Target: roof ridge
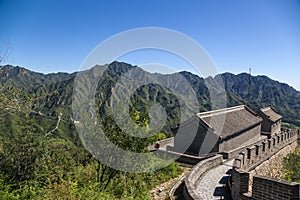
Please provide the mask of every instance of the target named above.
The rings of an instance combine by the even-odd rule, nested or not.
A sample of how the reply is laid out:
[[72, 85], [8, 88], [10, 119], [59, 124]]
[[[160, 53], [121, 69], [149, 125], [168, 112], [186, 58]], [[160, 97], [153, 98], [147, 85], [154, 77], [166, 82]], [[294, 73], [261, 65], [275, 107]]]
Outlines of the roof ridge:
[[230, 112], [237, 110], [238, 110], [242, 109], [246, 107], [245, 105], [238, 105], [240, 106], [235, 106], [221, 109], [209, 111], [203, 112], [197, 114], [198, 117], [210, 115], [218, 113], [225, 113], [223, 114]]
[[282, 118], [282, 116], [271, 104], [270, 106], [262, 108], [259, 109], [258, 114], [259, 112], [261, 116], [262, 115], [266, 117], [268, 119], [274, 122], [277, 121], [277, 120]]
[[262, 111], [263, 111], [271, 109], [272, 110], [278, 114], [281, 114], [276, 110], [278, 109], [276, 109], [271, 105], [268, 106], [260, 109]]
[[268, 110], [273, 108], [271, 106], [267, 106], [269, 107], [260, 108], [261, 112], [262, 111]]

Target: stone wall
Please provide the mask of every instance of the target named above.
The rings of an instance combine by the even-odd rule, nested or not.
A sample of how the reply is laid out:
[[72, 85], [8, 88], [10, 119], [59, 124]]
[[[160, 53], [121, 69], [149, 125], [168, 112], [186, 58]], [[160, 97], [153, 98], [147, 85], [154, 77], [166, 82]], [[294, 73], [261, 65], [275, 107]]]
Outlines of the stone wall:
[[271, 132], [272, 134], [276, 133], [280, 133], [281, 129], [281, 120], [278, 121], [271, 125]]
[[262, 121], [261, 126], [261, 131], [263, 132], [267, 132], [271, 133], [271, 129], [272, 123], [270, 120], [265, 119], [264, 115], [262, 114], [263, 115], [258, 114], [265, 120]]
[[[297, 146], [297, 139], [298, 137], [297, 132], [285, 132], [273, 136], [269, 139], [266, 139], [255, 145], [247, 148], [241, 152], [235, 160], [234, 165], [233, 172], [231, 176], [231, 193], [233, 199], [264, 199], [257, 196], [255, 198], [250, 195], [260, 193], [256, 190], [259, 186], [255, 184], [261, 184], [262, 181], [252, 181], [255, 180], [260, 180], [264, 178], [256, 179], [257, 175], [263, 176], [280, 177], [281, 173], [281, 168], [282, 158], [294, 151]], [[270, 179], [266, 178], [265, 182], [272, 181], [268, 184], [273, 184], [277, 185], [277, 182], [280, 182], [282, 187], [280, 191], [273, 191], [279, 193], [286, 189], [284, 185], [280, 179]], [[295, 199], [299, 198], [299, 192], [297, 197], [291, 196], [290, 197]], [[287, 198], [276, 198], [279, 199], [289, 199]], [[289, 189], [289, 184], [285, 186]], [[292, 196], [295, 193], [290, 193]], [[279, 188], [276, 187], [274, 190]]]
[[158, 150], [152, 152], [155, 156], [160, 157], [163, 159], [169, 159], [176, 160], [177, 162], [186, 164], [191, 165], [195, 165], [201, 161], [208, 158], [215, 156], [217, 154], [209, 154], [201, 157], [199, 156], [194, 156], [186, 154], [176, 152], [172, 151], [173, 149], [173, 147], [169, 147], [168, 145], [167, 150], [162, 150], [158, 149]]
[[282, 180], [271, 178], [256, 176], [254, 176], [253, 185], [253, 189], [252, 198], [255, 199], [260, 199], [277, 200], [281, 199], [288, 200], [288, 199], [299, 200], [299, 197], [300, 185], [296, 183], [292, 183], [284, 180]]
[[196, 199], [200, 200], [201, 199], [195, 191], [196, 191], [196, 187], [198, 184], [198, 182], [203, 174], [207, 171], [221, 164], [222, 162], [222, 155], [217, 155], [215, 156], [210, 158], [202, 161], [195, 165], [187, 177], [186, 176], [184, 190], [183, 194], [185, 199], [188, 200], [192, 200]]
[[251, 194], [252, 190], [252, 181], [254, 176], [258, 176], [274, 178], [280, 179], [284, 174], [282, 170], [283, 164], [283, 159], [289, 154], [294, 152], [298, 145], [296, 141], [286, 146], [280, 150], [274, 155], [265, 161], [254, 169], [250, 171], [249, 170], [250, 176], [249, 191]]
[[161, 147], [169, 145], [170, 146], [174, 146], [174, 137], [170, 137], [172, 138], [168, 138], [155, 142], [155, 143], [148, 146], [147, 149], [150, 151], [154, 151], [158, 149], [157, 147]]
[[262, 136], [260, 137], [261, 139], [251, 142], [245, 144], [240, 146], [240, 147], [229, 151], [223, 152], [219, 152], [219, 154], [223, 155], [223, 158], [226, 159], [233, 159], [237, 157], [238, 157], [239, 153], [246, 149], [247, 148], [257, 145], [261, 144], [263, 142], [267, 139], [267, 136], [262, 137]]
[[262, 125], [258, 124], [250, 129], [234, 137], [230, 138], [226, 141], [222, 141], [219, 146], [219, 152], [226, 152], [237, 148], [242, 145], [247, 143], [256, 141], [260, 138], [261, 126]]

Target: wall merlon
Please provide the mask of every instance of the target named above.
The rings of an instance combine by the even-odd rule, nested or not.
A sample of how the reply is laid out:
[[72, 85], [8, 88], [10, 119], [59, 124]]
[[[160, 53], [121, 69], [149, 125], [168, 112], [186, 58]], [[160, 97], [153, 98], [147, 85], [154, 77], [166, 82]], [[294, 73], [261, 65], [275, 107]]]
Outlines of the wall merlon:
[[241, 168], [242, 164], [242, 163], [241, 159], [237, 158], [238, 159], [235, 159], [233, 164], [233, 168]]
[[280, 143], [280, 136], [278, 134], [276, 137], [276, 145], [278, 146]]
[[250, 152], [249, 164], [251, 165], [255, 163], [257, 159], [256, 150], [257, 152], [257, 147], [255, 146], [253, 146], [249, 148]]
[[261, 143], [262, 147], [262, 152], [265, 153], [266, 151], [267, 141], [264, 141]]
[[242, 163], [240, 164], [245, 165], [246, 159], [247, 159], [246, 156], [246, 152], [244, 151], [240, 153], [239, 152], [239, 156], [242, 160], [241, 159]]
[[275, 147], [276, 143], [276, 138], [274, 137], [272, 137], [272, 147]]
[[268, 139], [267, 142], [268, 147], [267, 148], [269, 153], [271, 151], [272, 141], [272, 139]]

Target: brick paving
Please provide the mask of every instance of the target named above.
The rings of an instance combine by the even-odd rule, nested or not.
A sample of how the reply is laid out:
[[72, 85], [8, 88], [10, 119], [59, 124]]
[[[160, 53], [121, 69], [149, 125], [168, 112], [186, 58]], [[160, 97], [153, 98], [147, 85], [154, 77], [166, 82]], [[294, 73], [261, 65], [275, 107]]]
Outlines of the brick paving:
[[200, 179], [197, 186], [196, 190], [199, 195], [202, 199], [212, 200], [219, 199], [225, 199], [225, 187], [224, 187], [229, 177], [229, 174], [232, 169], [233, 161], [234, 160], [229, 160], [231, 161], [226, 162], [219, 166], [210, 170], [203, 175]]

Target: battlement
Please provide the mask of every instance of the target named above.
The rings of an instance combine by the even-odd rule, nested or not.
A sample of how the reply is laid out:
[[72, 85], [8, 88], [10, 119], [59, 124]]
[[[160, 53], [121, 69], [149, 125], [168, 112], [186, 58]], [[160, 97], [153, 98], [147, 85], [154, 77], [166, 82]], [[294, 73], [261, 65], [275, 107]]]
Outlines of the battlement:
[[[263, 140], [252, 146], [246, 148], [238, 154], [234, 161], [233, 170], [230, 184], [232, 199], [274, 199], [278, 200], [283, 199], [300, 199], [300, 185], [297, 183], [291, 183], [277, 178], [262, 176], [261, 172], [266, 173], [269, 169], [273, 169], [274, 165], [278, 165], [280, 159], [292, 152], [297, 146], [297, 140], [299, 137], [299, 131], [288, 131], [273, 135], [271, 138]], [[277, 166], [280, 171], [281, 169]]]
[[281, 149], [287, 145], [297, 140], [298, 138], [298, 131], [290, 131], [288, 132], [281, 132], [283, 133], [273, 135], [270, 139], [267, 139], [263, 140], [259, 143], [250, 147], [245, 148], [242, 152], [241, 151], [236, 159], [235, 157], [234, 164], [234, 168], [240, 169], [248, 171], [254, 168], [275, 154]]

